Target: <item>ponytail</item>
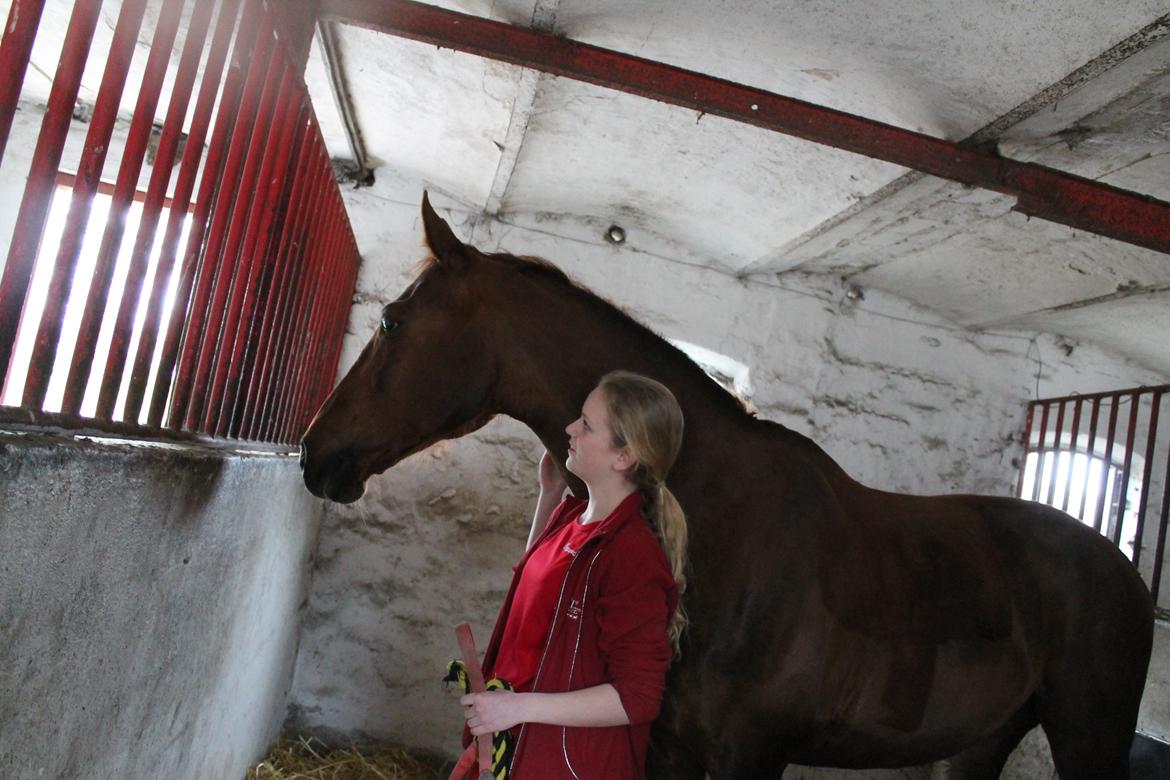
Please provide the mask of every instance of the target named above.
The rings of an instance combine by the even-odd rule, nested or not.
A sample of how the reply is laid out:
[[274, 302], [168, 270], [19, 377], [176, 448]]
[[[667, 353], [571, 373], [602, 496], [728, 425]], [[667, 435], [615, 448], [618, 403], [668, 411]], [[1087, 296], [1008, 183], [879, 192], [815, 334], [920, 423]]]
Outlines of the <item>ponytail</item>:
[[688, 541], [688, 531], [684, 512], [673, 494], [664, 483], [659, 483], [657, 500], [653, 502], [648, 510], [656, 533], [665, 553], [678, 589], [679, 601], [668, 623], [668, 635], [676, 660], [681, 654], [681, 636], [687, 624], [687, 616], [681, 601], [687, 586], [686, 570]]
[[600, 383], [606, 403], [614, 447], [630, 447], [637, 461], [629, 476], [642, 495], [644, 512], [652, 525], [665, 554], [678, 589], [679, 603], [668, 624], [668, 636], [676, 659], [680, 654], [681, 636], [688, 622], [681, 600], [686, 590], [686, 573], [688, 533], [684, 511], [665, 483], [665, 478], [675, 461], [682, 444], [683, 420], [681, 409], [670, 390], [657, 381], [624, 371], [614, 371], [602, 377]]

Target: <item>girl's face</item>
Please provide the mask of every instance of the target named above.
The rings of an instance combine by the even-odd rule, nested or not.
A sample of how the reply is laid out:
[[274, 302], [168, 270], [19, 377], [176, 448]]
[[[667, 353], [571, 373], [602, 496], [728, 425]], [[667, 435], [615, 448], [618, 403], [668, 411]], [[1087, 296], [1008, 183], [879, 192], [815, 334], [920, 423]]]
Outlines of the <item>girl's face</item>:
[[622, 477], [633, 462], [626, 449], [615, 449], [601, 388], [595, 388], [585, 400], [580, 417], [566, 428], [570, 441], [566, 467], [588, 484], [615, 477]]

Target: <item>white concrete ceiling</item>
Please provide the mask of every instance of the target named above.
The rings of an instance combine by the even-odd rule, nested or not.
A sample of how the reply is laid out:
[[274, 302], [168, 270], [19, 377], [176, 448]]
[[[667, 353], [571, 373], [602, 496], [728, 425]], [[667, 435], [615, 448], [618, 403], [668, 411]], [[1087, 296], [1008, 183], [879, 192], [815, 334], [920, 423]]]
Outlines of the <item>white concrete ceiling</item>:
[[[627, 229], [630, 245], [741, 276], [823, 272], [906, 297], [972, 329], [1035, 329], [1093, 341], [1170, 376], [1170, 256], [1016, 214], [1008, 197], [928, 177], [895, 166], [681, 108], [348, 26], [336, 28], [361, 130], [381, 176], [442, 193], [464, 207], [518, 224], [571, 233], [616, 222]], [[518, 24], [777, 92], [949, 140], [975, 139], [999, 145], [999, 152], [1170, 201], [1170, 16], [1165, 0], [1041, 0], [1029, 4], [971, 0], [841, 2], [788, 0], [632, 2], [628, 0], [511, 0], [504, 2], [441, 2], [442, 7]], [[317, 50], [307, 76], [332, 149], [349, 155], [340, 124], [328, 125], [332, 99]]]

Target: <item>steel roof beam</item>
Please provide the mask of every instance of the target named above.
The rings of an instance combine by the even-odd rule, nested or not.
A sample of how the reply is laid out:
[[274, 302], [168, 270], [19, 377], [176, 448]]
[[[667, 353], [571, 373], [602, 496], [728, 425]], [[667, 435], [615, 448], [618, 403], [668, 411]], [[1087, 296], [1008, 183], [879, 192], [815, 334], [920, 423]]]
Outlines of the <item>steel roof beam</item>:
[[1034, 164], [1010, 160], [983, 148], [963, 145], [718, 78], [542, 32], [406, 0], [320, 0], [319, 17], [543, 71], [745, 123], [1015, 197], [1018, 212], [1170, 254], [1170, 203]]

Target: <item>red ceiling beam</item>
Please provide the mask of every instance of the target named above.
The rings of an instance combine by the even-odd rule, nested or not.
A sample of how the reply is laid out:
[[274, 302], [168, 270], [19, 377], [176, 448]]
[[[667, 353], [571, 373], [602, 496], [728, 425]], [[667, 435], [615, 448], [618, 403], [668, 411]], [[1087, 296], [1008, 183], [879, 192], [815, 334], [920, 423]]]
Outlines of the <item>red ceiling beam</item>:
[[1005, 159], [986, 149], [966, 146], [725, 80], [541, 32], [405, 0], [319, 0], [319, 19], [362, 26], [373, 30], [531, 68], [754, 125], [1017, 198], [1016, 211], [1170, 254], [1170, 203], [1041, 166]]

